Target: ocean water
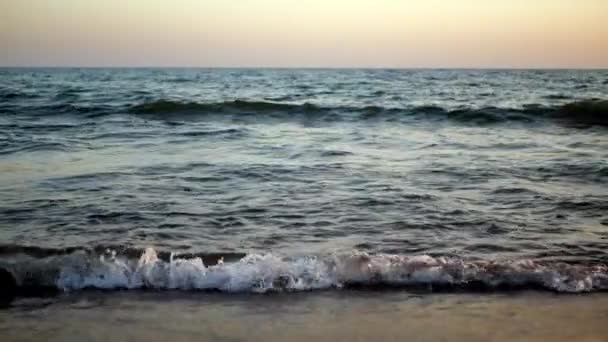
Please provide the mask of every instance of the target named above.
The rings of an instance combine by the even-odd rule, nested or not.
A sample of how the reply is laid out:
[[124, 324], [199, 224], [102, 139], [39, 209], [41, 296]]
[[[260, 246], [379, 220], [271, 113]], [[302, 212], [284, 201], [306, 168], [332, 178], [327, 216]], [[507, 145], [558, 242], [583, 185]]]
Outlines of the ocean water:
[[529, 288], [562, 292], [586, 292], [608, 290], [608, 80], [608, 70], [420, 70], [128, 69], [0, 69], [0, 266], [12, 273], [20, 287], [73, 291], [87, 288], [114, 289], [142, 288], [247, 292], [290, 291], [353, 287], [411, 287], [438, 290], [464, 290]]

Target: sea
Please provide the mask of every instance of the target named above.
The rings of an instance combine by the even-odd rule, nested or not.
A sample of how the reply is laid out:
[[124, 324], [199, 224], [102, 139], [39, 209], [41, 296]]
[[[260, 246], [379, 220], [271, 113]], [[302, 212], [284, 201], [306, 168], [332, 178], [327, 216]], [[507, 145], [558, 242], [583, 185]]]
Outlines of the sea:
[[[494, 316], [496, 326], [511, 316], [500, 309], [519, 306], [538, 311], [560, 304], [571, 314], [584, 311], [600, 322], [608, 317], [607, 302], [608, 274], [608, 70], [335, 69], [63, 68], [0, 68], [0, 267], [13, 275], [19, 297], [11, 308], [1, 310], [0, 333], [18, 340], [91, 339], [93, 335], [70, 335], [50, 319], [75, 312], [64, 320], [84, 334], [83, 315], [98, 323], [119, 309], [126, 310], [116, 326], [134, 327], [129, 310], [188, 317], [177, 336], [189, 341], [201, 327], [192, 317], [255, 317], [262, 327], [265, 315], [309, 316], [306, 325], [286, 324], [259, 336], [241, 330], [240, 338], [266, 340], [324, 338], [356, 340], [356, 330], [401, 339], [391, 321], [398, 317], [413, 320], [410, 311], [428, 314], [430, 324], [438, 318], [427, 312], [462, 318], [466, 307], [479, 320], [480, 300]], [[338, 312], [353, 324], [310, 336], [319, 319], [315, 311], [332, 318]], [[496, 337], [496, 329], [480, 329], [487, 335], [445, 335], [486, 341], [488, 336], [513, 340], [523, 331]], [[157, 334], [140, 325], [136, 339], [170, 338], [174, 325]], [[217, 328], [224, 332], [243, 323], [223, 321]], [[387, 321], [372, 315], [374, 307], [392, 318]], [[417, 331], [438, 332], [416, 320]], [[217, 315], [201, 311], [204, 306], [215, 308]], [[23, 335], [18, 335], [10, 328], [21, 324]], [[373, 329], [358, 325], [362, 316]], [[548, 327], [540, 340], [557, 331]], [[219, 340], [208, 328], [206, 338]], [[434, 334], [426, 340], [441, 340]]]

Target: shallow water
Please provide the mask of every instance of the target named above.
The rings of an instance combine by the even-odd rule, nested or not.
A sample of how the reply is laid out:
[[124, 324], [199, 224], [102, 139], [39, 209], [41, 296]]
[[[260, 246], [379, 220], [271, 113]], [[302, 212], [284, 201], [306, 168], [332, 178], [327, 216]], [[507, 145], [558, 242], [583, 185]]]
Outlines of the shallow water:
[[563, 296], [524, 292], [516, 295], [497, 295], [455, 294], [423, 295], [399, 292], [349, 292], [338, 292], [262, 295], [242, 295], [226, 296], [221, 294], [173, 293], [160, 296], [154, 293], [120, 292], [111, 295], [95, 292], [57, 298], [20, 300], [12, 309], [0, 311], [0, 335], [11, 341], [242, 341], [384, 341], [605, 341], [608, 331], [606, 324], [608, 317], [608, 297], [600, 294], [581, 296]]
[[[134, 69], [1, 69], [0, 84], [0, 265], [9, 268], [21, 285], [76, 289], [85, 287], [154, 288], [285, 289], [340, 287], [354, 283], [391, 285], [435, 284], [539, 287], [559, 291], [591, 291], [608, 289], [606, 245], [608, 241], [608, 144], [605, 107], [576, 113], [565, 111], [562, 106], [576, 101], [607, 98], [608, 71], [408, 70]], [[162, 256], [160, 260], [138, 259], [150, 245]], [[175, 252], [182, 269], [168, 262], [170, 252]], [[227, 263], [208, 273], [222, 255]], [[335, 269], [355, 262], [356, 270]], [[140, 274], [142, 269], [154, 269], [154, 276]], [[369, 267], [366, 252], [375, 257]], [[201, 256], [204, 266], [192, 258]]]

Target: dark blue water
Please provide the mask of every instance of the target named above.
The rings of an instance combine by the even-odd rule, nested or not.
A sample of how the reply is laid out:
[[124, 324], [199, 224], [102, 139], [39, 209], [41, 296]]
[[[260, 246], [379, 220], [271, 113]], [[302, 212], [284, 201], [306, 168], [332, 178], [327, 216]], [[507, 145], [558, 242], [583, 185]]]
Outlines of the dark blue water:
[[[1, 69], [0, 82], [0, 259], [23, 284], [54, 284], [62, 288], [105, 287], [215, 288], [231, 290], [278, 288], [319, 288], [362, 282], [401, 283], [437, 282], [461, 285], [476, 282], [494, 285], [533, 285], [551, 289], [572, 291], [607, 289], [608, 239], [608, 104], [608, 71], [358, 70], [182, 69]], [[175, 280], [166, 270], [177, 266], [167, 255], [177, 252], [184, 277]], [[210, 256], [225, 256], [225, 262], [210, 279]], [[142, 266], [154, 268], [142, 276]]]

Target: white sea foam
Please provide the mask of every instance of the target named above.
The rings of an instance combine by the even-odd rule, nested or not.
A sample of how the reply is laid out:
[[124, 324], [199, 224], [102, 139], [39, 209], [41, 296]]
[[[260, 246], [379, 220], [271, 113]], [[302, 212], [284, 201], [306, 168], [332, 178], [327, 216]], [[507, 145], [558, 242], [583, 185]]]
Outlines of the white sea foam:
[[564, 292], [588, 292], [608, 289], [608, 267], [604, 265], [588, 266], [538, 262], [531, 260], [501, 261], [467, 261], [457, 258], [433, 257], [429, 256], [373, 255], [355, 252], [344, 255], [311, 256], [286, 258], [270, 254], [250, 254], [235, 262], [219, 262], [214, 265], [205, 265], [201, 257], [185, 258], [172, 256], [166, 261], [160, 259], [154, 249], [146, 249], [139, 259], [131, 259], [110, 253], [100, 256], [81, 252], [55, 257], [50, 260], [31, 260], [27, 263], [14, 264], [11, 268], [20, 284], [52, 286], [68, 292], [87, 288], [104, 289], [213, 290], [225, 292], [249, 292], [262, 293], [270, 291], [300, 291], [357, 286], [423, 287], [431, 289], [456, 288], [465, 290], [470, 289], [532, 288]]
[[201, 258], [184, 259], [172, 257], [168, 262], [160, 260], [153, 249], [148, 248], [136, 263], [114, 257], [110, 258], [101, 257], [95, 262], [85, 262], [89, 267], [83, 267], [82, 262], [77, 261], [62, 267], [57, 282], [58, 287], [65, 290], [75, 290], [85, 288], [95, 288], [104, 289], [121, 288], [134, 289], [141, 288], [195, 290], [217, 290], [229, 292], [264, 292], [272, 290], [306, 290], [328, 288], [336, 284], [331, 271], [326, 263], [318, 261], [315, 257], [300, 258], [292, 260], [285, 260], [269, 254], [265, 255], [251, 254], [234, 263], [221, 263], [211, 266], [205, 266]]

